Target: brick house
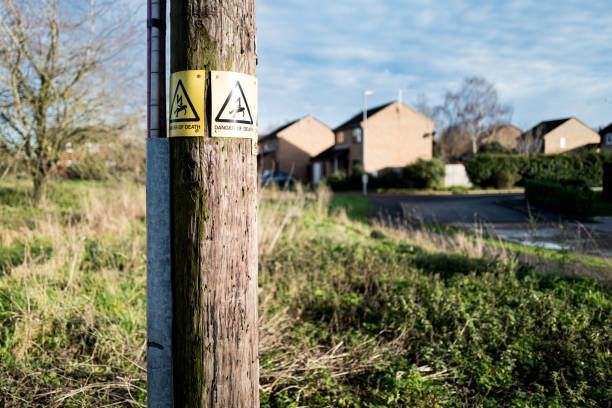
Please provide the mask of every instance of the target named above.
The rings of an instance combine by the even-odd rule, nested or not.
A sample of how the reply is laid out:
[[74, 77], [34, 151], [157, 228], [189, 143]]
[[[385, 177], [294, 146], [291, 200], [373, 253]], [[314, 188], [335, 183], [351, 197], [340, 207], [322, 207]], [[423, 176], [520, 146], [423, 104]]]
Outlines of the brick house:
[[494, 142], [494, 141], [499, 143], [508, 151], [513, 151], [517, 149], [522, 130], [511, 124], [508, 124], [497, 127], [494, 127], [490, 129], [488, 134], [482, 139], [480, 143], [481, 145], [487, 143]]
[[331, 128], [309, 115], [288, 123], [264, 136], [260, 137], [258, 143], [259, 150], [258, 161], [259, 171], [268, 170], [280, 171], [291, 174], [297, 179], [308, 182], [312, 174], [310, 159], [334, 143], [334, 135]]
[[599, 134], [579, 120], [573, 117], [561, 119], [546, 121], [540, 123], [521, 135], [519, 142], [519, 151], [526, 153], [538, 153], [553, 154], [566, 152], [577, 151], [590, 146], [596, 146], [600, 143], [600, 138]]
[[600, 130], [599, 135], [600, 133], [601, 141], [601, 147], [602, 151], [604, 149], [612, 151], [612, 123], [606, 127]]
[[[431, 159], [433, 154], [433, 132], [434, 122], [399, 101], [395, 101], [367, 110], [366, 156], [365, 169], [368, 173], [375, 173], [384, 169], [402, 167], [419, 159]], [[334, 129], [335, 140], [333, 145], [312, 159], [313, 167], [313, 178], [315, 182], [332, 174], [343, 172], [350, 175], [356, 165], [362, 166], [363, 111]]]

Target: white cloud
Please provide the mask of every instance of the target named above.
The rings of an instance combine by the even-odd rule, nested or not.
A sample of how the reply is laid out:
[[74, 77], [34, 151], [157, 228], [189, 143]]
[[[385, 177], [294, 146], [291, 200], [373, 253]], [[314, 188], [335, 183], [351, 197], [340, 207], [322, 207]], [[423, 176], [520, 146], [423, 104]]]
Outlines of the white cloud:
[[464, 76], [480, 75], [496, 83], [502, 100], [514, 105], [514, 121], [526, 127], [544, 119], [574, 115], [595, 127], [612, 121], [612, 81], [608, 79], [612, 64], [612, 18], [607, 0], [578, 1], [566, 0], [491, 2], [480, 0], [434, 1], [430, 0], [394, 1], [366, 0], [302, 1], [258, 0], [258, 32], [261, 124], [311, 113], [334, 127], [361, 109], [361, 91], [370, 87], [377, 93], [369, 99], [374, 104], [395, 99], [398, 88], [404, 88], [405, 101], [414, 101], [419, 93], [428, 94], [432, 103], [440, 102], [446, 90], [456, 88]]

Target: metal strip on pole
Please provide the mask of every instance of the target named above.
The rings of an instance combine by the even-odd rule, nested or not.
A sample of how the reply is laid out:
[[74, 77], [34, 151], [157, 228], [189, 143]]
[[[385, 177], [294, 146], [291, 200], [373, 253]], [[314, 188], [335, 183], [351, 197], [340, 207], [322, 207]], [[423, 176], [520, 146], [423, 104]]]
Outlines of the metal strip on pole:
[[169, 144], [166, 134], [165, 50], [166, 0], [148, 0], [147, 77], [147, 108], [146, 179], [147, 239], [147, 403], [149, 408], [173, 408], [172, 345], [172, 301], [171, 276], [170, 207]]

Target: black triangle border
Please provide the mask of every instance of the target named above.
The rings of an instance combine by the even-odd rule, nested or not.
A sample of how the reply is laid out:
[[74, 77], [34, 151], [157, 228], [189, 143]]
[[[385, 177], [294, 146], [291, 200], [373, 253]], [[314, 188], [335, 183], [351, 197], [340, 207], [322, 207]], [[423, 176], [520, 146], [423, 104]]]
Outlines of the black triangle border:
[[195, 115], [195, 119], [190, 119], [186, 118], [182, 119], [170, 119], [170, 123], [183, 122], [199, 122], [200, 118], [191, 101], [187, 92], [186, 91], [182, 82], [183, 81], [179, 79], [174, 93], [172, 102], [170, 108], [170, 116], [172, 116], [173, 107], [179, 87], [180, 86], [183, 92], [192, 111]]
[[[237, 79], [236, 83], [225, 101], [215, 119], [216, 122], [225, 123], [237, 123], [244, 124], [253, 125], [253, 120], [247, 100], [240, 83]], [[250, 119], [250, 121], [245, 120], [225, 119], [221, 119], [220, 117], [233, 95], [236, 85], [237, 85], [239, 89], [243, 99], [244, 99], [246, 108]]]

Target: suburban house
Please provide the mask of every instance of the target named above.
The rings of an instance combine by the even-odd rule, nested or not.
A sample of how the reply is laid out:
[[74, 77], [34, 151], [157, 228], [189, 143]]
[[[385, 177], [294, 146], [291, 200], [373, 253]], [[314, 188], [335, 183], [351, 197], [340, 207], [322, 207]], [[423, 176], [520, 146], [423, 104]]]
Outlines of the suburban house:
[[330, 128], [318, 120], [309, 115], [286, 124], [266, 135], [259, 138], [258, 145], [258, 163], [260, 172], [266, 170], [281, 171], [292, 175], [297, 179], [308, 182], [312, 174], [310, 159], [334, 143], [334, 134]]
[[546, 121], [540, 123], [521, 135], [519, 150], [525, 153], [540, 153], [551, 154], [575, 151], [591, 146], [595, 147], [600, 143], [600, 138], [599, 134], [579, 120], [573, 117], [568, 118]]
[[[432, 159], [433, 121], [400, 102], [396, 101], [367, 110], [367, 121], [365, 170], [369, 173], [375, 173], [384, 169], [402, 167], [419, 159]], [[312, 159], [313, 167], [313, 180], [315, 184], [321, 178], [341, 172], [351, 174], [354, 168], [362, 165], [362, 159], [363, 111], [334, 129], [335, 140], [333, 145]]]
[[501, 144], [506, 150], [511, 151], [516, 150], [518, 147], [519, 140], [522, 133], [522, 130], [511, 124], [507, 124], [505, 125], [497, 126], [490, 128], [488, 134], [480, 141], [481, 145], [487, 143], [493, 142], [497, 142]]
[[601, 137], [601, 149], [603, 149], [612, 150], [612, 123], [606, 127], [602, 129], [599, 133]]

